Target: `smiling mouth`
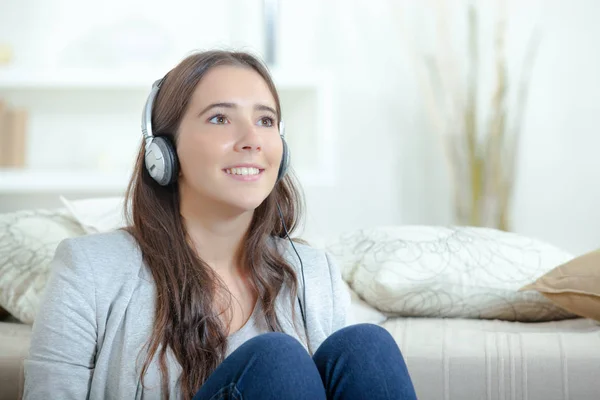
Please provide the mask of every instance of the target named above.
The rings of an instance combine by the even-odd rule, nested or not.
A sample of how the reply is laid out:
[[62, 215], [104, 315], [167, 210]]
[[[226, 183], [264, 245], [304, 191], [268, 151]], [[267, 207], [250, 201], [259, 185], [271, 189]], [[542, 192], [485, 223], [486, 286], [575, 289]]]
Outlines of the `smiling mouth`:
[[252, 167], [242, 167], [238, 168], [229, 168], [224, 170], [227, 174], [231, 175], [240, 176], [256, 176], [263, 172], [265, 170], [263, 169], [256, 168]]
[[254, 182], [260, 180], [263, 174], [264, 170], [265, 169], [261, 169], [252, 167], [241, 167], [237, 168], [228, 168], [223, 170], [229, 177], [237, 181], [248, 182]]

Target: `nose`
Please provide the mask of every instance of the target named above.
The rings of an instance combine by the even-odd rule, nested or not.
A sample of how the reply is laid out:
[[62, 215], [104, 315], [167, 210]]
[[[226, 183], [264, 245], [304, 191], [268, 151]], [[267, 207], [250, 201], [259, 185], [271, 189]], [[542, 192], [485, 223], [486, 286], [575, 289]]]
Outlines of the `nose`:
[[262, 141], [260, 136], [257, 131], [256, 126], [250, 123], [247, 123], [240, 127], [240, 137], [236, 145], [236, 150], [241, 151], [260, 151], [262, 148]]

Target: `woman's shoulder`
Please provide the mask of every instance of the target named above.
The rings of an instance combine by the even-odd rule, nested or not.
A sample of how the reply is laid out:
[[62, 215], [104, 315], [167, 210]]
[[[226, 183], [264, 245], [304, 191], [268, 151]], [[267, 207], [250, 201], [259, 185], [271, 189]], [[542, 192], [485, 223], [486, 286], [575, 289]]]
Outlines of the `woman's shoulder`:
[[93, 233], [66, 239], [60, 244], [63, 246], [68, 246], [86, 254], [86, 256], [95, 261], [102, 261], [106, 260], [111, 261], [116, 259], [129, 258], [136, 255], [140, 251], [136, 241], [133, 236], [123, 229], [119, 229], [108, 232]]
[[277, 239], [278, 244], [282, 248], [285, 259], [300, 272], [302, 267], [304, 273], [303, 280], [306, 284], [307, 292], [306, 299], [308, 314], [317, 319], [326, 336], [319, 336], [320, 328], [313, 332], [317, 343], [336, 330], [348, 324], [349, 310], [351, 302], [350, 293], [342, 275], [342, 272], [338, 263], [335, 259], [326, 249], [304, 243], [293, 242], [293, 246], [288, 239]]
[[318, 248], [312, 245], [306, 241], [301, 239], [292, 239], [277, 237], [272, 237], [272, 238], [279, 252], [286, 257], [292, 256], [297, 257], [296, 252], [298, 252], [300, 256], [303, 256], [309, 258], [317, 258], [326, 256], [324, 250]]
[[68, 264], [73, 268], [80, 266], [94, 274], [95, 279], [100, 280], [104, 277], [108, 279], [114, 279], [140, 271], [142, 258], [140, 250], [135, 239], [126, 230], [115, 230], [110, 232], [94, 233], [66, 239], [59, 244], [55, 257], [64, 263]]
[[336, 275], [339, 271], [335, 261], [331, 255], [325, 249], [315, 246], [303, 241], [298, 241], [294, 240], [293, 243], [288, 239], [280, 238], [275, 238], [278, 247], [288, 262], [298, 269], [302, 266], [305, 272], [315, 276], [330, 275], [333, 271]]

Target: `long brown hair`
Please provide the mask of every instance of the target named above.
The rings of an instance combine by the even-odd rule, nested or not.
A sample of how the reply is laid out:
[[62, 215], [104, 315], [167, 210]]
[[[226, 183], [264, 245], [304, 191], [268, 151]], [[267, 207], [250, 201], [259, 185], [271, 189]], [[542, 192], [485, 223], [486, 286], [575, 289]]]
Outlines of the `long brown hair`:
[[[168, 398], [168, 374], [166, 356], [170, 350], [182, 368], [179, 381], [184, 399], [190, 399], [224, 358], [227, 348], [227, 336], [226, 329], [214, 307], [215, 299], [228, 290], [216, 274], [197, 254], [191, 245], [180, 212], [180, 198], [177, 183], [167, 187], [161, 186], [152, 179], [144, 166], [144, 144], [142, 140], [131, 180], [126, 193], [126, 214], [131, 218], [127, 230], [138, 242], [145, 262], [152, 274], [156, 287], [156, 303], [153, 330], [147, 346], [148, 352], [141, 373], [142, 380], [153, 358], [157, 354], [161, 373], [163, 398]], [[240, 253], [248, 272], [251, 284], [258, 295], [267, 325], [271, 331], [282, 331], [275, 312], [275, 298], [285, 284], [290, 288], [292, 307], [297, 295], [297, 280], [295, 272], [273, 245], [277, 238], [286, 238], [286, 233], [277, 210], [278, 203], [290, 235], [298, 225], [304, 202], [292, 173], [288, 175], [278, 183], [263, 203], [255, 210]], [[267, 68], [260, 60], [248, 53], [216, 50], [191, 54], [166, 75], [155, 101], [152, 113], [152, 125], [155, 136], [167, 136], [175, 146], [178, 138], [178, 127], [196, 87], [206, 72], [215, 67], [225, 65], [251, 68], [260, 74], [268, 85], [276, 103], [277, 119], [282, 119], [279, 96]]]

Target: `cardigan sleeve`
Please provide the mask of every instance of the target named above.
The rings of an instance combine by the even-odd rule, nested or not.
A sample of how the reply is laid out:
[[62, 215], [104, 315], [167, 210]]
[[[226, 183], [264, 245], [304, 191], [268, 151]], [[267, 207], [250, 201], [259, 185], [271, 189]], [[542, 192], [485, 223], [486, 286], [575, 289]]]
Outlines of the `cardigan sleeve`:
[[50, 269], [50, 274], [40, 306], [33, 324], [30, 351], [24, 362], [25, 381], [23, 399], [28, 400], [54, 398], [67, 400], [89, 398], [89, 390], [94, 370], [97, 344], [96, 292], [92, 268], [85, 254], [79, 250], [71, 239], [65, 239], [58, 245]]
[[329, 253], [326, 253], [327, 264], [328, 264], [331, 281], [332, 295], [332, 329], [330, 334], [353, 323], [351, 312], [351, 297], [348, 287], [344, 281], [339, 267], [337, 263]]

